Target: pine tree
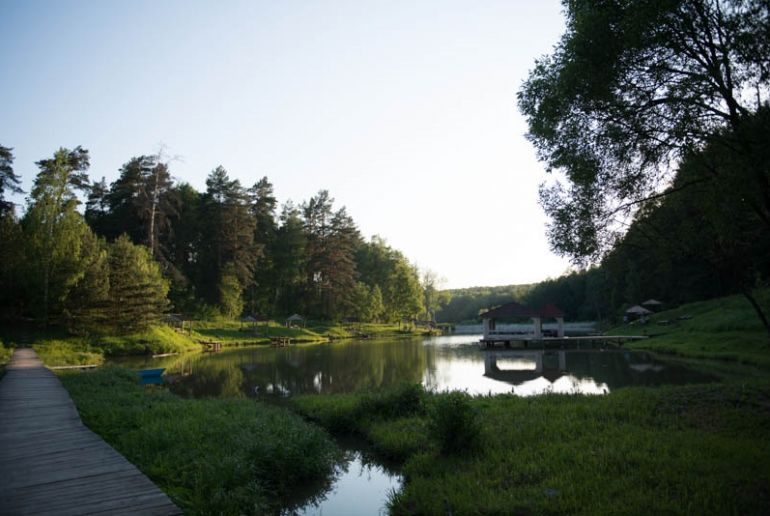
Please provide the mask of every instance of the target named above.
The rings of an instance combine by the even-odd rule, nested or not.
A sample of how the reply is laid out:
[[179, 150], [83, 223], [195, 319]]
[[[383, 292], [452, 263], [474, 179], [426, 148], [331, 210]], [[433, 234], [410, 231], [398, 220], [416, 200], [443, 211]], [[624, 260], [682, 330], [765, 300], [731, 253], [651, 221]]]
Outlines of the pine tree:
[[167, 305], [168, 282], [163, 278], [158, 263], [154, 261], [148, 249], [143, 246], [134, 245], [126, 235], [122, 235], [109, 246], [109, 322], [117, 333], [126, 333], [143, 330], [159, 320]]
[[9, 212], [13, 212], [13, 203], [5, 200], [4, 195], [6, 189], [13, 193], [22, 193], [22, 189], [18, 186], [20, 181], [19, 176], [14, 173], [13, 166], [14, 157], [12, 153], [13, 148], [8, 148], [0, 145], [0, 217], [4, 216]]
[[248, 291], [248, 303], [249, 311], [253, 313], [264, 313], [270, 310], [274, 298], [275, 284], [275, 277], [273, 257], [269, 251], [275, 242], [277, 227], [275, 216], [275, 212], [277, 201], [273, 192], [273, 187], [266, 177], [262, 177], [249, 191], [251, 213], [255, 221], [255, 229], [254, 240], [256, 251], [255, 271], [252, 284]]
[[283, 206], [280, 218], [281, 224], [276, 233], [275, 241], [271, 247], [270, 252], [273, 262], [274, 286], [273, 313], [281, 311], [285, 313], [300, 311], [301, 296], [304, 288], [306, 278], [307, 246], [307, 239], [299, 210], [290, 202]]
[[302, 206], [307, 240], [307, 268], [308, 308], [310, 312], [328, 318], [337, 318], [353, 307], [351, 297], [357, 278], [355, 263], [355, 252], [361, 241], [360, 235], [352, 219], [343, 208], [336, 212], [332, 211], [333, 200], [325, 189]]
[[232, 271], [242, 288], [249, 287], [253, 281], [257, 249], [254, 243], [255, 221], [249, 210], [248, 196], [238, 180], [230, 180], [226, 170], [220, 165], [207, 178], [207, 192], [203, 195], [201, 204], [202, 226], [201, 258], [199, 262], [198, 280], [203, 298], [211, 304], [222, 305], [221, 284], [226, 266], [232, 267]]
[[170, 221], [170, 231], [164, 245], [169, 259], [172, 265], [167, 275], [171, 280], [171, 286], [170, 297], [176, 310], [189, 311], [194, 310], [196, 291], [194, 281], [196, 276], [201, 244], [201, 196], [189, 183], [181, 183], [174, 187], [174, 197], [178, 200], [177, 208]]
[[[110, 187], [109, 193], [104, 196], [104, 201], [109, 207], [109, 214], [102, 230], [104, 236], [113, 239], [125, 232], [135, 243], [145, 243], [153, 255], [166, 266], [169, 261], [160, 242], [167, 236], [170, 229], [170, 223], [178, 208], [178, 201], [167, 163], [163, 162], [159, 155], [134, 157], [121, 167], [120, 176]], [[96, 196], [93, 203], [99, 201]]]
[[81, 274], [68, 293], [64, 312], [65, 320], [70, 331], [77, 333], [86, 333], [97, 331], [109, 322], [108, 308], [110, 287], [110, 271], [107, 246], [103, 239], [99, 239], [92, 231], [88, 230], [83, 235], [81, 242]]
[[0, 314], [4, 318], [18, 317], [21, 313], [28, 296], [28, 291], [25, 287], [22, 273], [25, 260], [24, 245], [24, 240], [21, 227], [12, 210], [0, 217], [0, 261]]

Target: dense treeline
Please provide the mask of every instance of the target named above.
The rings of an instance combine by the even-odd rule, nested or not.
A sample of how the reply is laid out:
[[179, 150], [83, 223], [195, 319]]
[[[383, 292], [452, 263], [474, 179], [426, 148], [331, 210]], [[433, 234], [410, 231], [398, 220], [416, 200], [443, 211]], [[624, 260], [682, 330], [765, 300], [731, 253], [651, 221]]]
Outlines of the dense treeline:
[[[295, 312], [321, 319], [355, 318], [364, 321], [388, 321], [423, 316], [425, 302], [435, 298], [435, 287], [428, 283], [424, 292], [416, 267], [378, 236], [366, 242], [344, 207], [336, 209], [327, 190], [298, 205], [288, 202], [279, 209], [270, 181], [265, 177], [247, 188], [220, 166], [209, 173], [204, 193], [171, 178], [169, 164], [159, 156], [141, 156], [130, 159], [121, 167], [119, 177], [109, 186], [104, 179], [91, 183], [88, 177], [89, 153], [81, 148], [58, 150], [52, 158], [38, 161], [39, 171], [22, 217], [18, 219], [12, 204], [3, 198], [4, 191], [20, 193], [18, 175], [14, 174], [12, 149], [0, 146], [0, 230], [3, 244], [0, 248], [0, 308], [6, 318], [32, 318], [41, 322], [63, 322], [76, 331], [107, 327], [125, 332], [154, 323], [165, 309], [197, 316], [225, 315], [232, 318], [247, 313], [274, 316]], [[87, 198], [83, 215], [78, 211], [79, 193]]]
[[441, 322], [451, 322], [455, 323], [476, 321], [481, 311], [512, 301], [522, 301], [526, 293], [531, 289], [533, 285], [508, 285], [506, 286], [482, 287], [474, 287], [459, 289], [454, 289], [443, 291], [446, 300], [436, 315], [436, 321]]

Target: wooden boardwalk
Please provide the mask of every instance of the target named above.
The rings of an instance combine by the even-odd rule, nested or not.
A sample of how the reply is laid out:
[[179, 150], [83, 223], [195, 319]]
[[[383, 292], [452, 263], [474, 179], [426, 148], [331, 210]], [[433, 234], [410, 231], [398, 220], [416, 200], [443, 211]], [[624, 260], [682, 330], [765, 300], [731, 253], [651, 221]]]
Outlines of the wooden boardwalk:
[[5, 376], [0, 382], [0, 515], [45, 514], [67, 515], [86, 514], [181, 514], [181, 510], [140, 471], [99, 437], [83, 425], [74, 404], [56, 376], [44, 367], [32, 349], [16, 349]]

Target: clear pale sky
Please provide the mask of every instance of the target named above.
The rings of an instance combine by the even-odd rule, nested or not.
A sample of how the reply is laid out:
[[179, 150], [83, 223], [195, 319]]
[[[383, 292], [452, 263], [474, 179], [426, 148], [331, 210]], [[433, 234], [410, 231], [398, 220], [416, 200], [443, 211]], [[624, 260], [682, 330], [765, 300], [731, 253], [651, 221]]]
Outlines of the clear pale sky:
[[560, 275], [569, 264], [549, 251], [545, 235], [546, 218], [537, 202], [537, 186], [547, 177], [525, 137], [526, 125], [516, 106], [516, 93], [536, 58], [550, 51], [565, 27], [558, 0], [252, 1], [68, 1], [0, 0], [0, 144], [14, 148], [16, 169], [27, 191], [37, 170], [33, 162], [51, 155], [57, 148], [81, 145], [92, 153], [91, 179], [115, 180], [121, 165], [134, 155], [155, 153], [162, 143], [173, 157], [172, 174], [204, 191], [206, 175], [220, 163], [247, 187], [266, 175], [273, 182], [278, 200], [302, 202], [321, 189], [329, 189], [337, 207], [345, 205], [366, 238], [376, 233], [422, 268], [430, 268], [447, 279], [446, 287], [526, 283]]

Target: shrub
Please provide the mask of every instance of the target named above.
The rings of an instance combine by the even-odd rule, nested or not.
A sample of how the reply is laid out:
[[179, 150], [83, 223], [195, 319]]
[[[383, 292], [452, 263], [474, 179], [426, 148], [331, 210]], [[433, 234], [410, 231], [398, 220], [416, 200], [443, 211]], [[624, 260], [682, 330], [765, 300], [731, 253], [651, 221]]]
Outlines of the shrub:
[[423, 411], [423, 405], [422, 401], [425, 392], [422, 386], [418, 384], [404, 384], [394, 389], [382, 392], [369, 393], [363, 396], [360, 401], [357, 408], [357, 415], [360, 417], [370, 416], [381, 417], [389, 419], [409, 416]]
[[439, 443], [442, 453], [447, 455], [467, 453], [475, 449], [480, 439], [481, 427], [476, 412], [470, 402], [470, 396], [464, 392], [453, 392], [436, 396], [429, 410], [429, 430]]

